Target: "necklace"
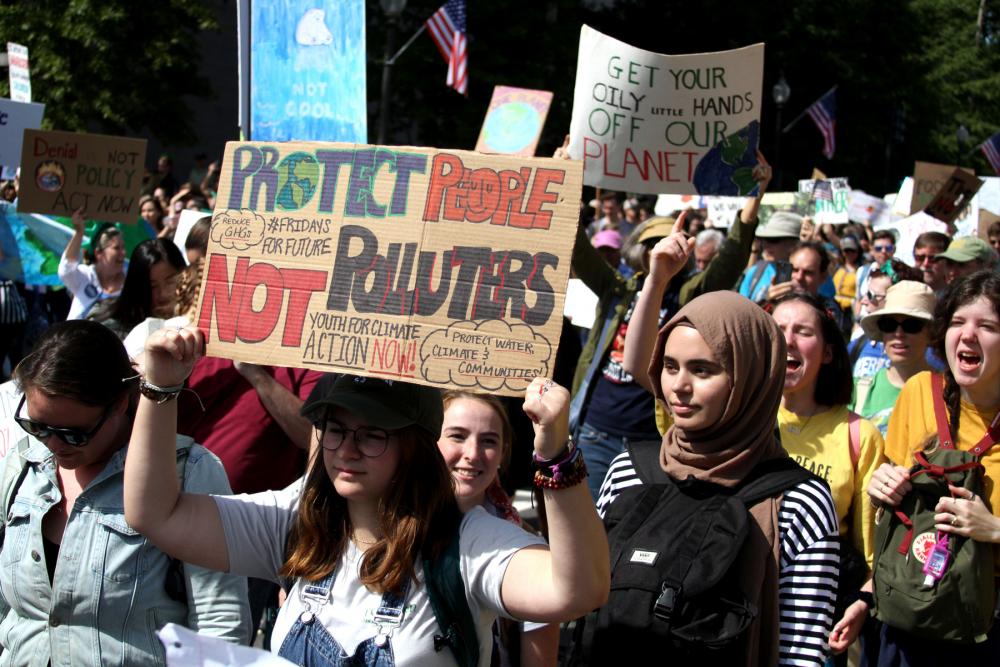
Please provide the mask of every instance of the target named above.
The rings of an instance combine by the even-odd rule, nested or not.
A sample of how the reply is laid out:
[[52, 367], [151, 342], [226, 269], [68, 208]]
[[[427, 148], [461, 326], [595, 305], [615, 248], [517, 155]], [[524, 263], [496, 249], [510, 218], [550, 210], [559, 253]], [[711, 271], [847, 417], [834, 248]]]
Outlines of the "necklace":
[[807, 429], [808, 425], [815, 413], [810, 415], [809, 415], [801, 425], [788, 424], [786, 427], [789, 432], [797, 435], [803, 433]]
[[363, 546], [372, 546], [378, 543], [378, 540], [366, 540], [360, 539], [356, 533], [352, 533], [351, 540], [357, 544]]

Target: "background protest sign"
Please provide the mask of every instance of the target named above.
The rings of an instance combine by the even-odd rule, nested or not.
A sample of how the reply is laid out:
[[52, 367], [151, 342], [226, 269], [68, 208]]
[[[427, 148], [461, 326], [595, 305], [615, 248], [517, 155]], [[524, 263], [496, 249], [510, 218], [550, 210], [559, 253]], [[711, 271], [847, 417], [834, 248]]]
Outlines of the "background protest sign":
[[348, 144], [230, 142], [226, 148], [199, 302], [199, 326], [208, 334], [207, 354], [257, 363], [305, 367], [511, 395], [520, 394], [535, 376], [551, 376], [560, 330], [582, 184], [582, 165], [577, 161], [499, 156], [424, 148], [363, 146]]
[[970, 174], [957, 167], [924, 210], [929, 215], [950, 224], [964, 215], [972, 200], [983, 184], [974, 174]]
[[[841, 177], [836, 177], [818, 181], [811, 179], [799, 180], [799, 194], [808, 196], [809, 203], [805, 214], [811, 216], [816, 224], [846, 224], [849, 220], [848, 214], [849, 208], [850, 188], [847, 178]], [[830, 189], [830, 199], [817, 197], [817, 184], [829, 183]]]
[[[955, 170], [957, 166], [916, 161], [914, 166], [913, 185], [911, 196], [909, 213], [912, 214], [925, 209]], [[967, 168], [959, 168], [966, 173], [975, 176], [975, 170]]]
[[365, 142], [367, 138], [365, 7], [363, 0], [248, 0], [250, 5], [248, 29], [240, 32], [241, 50], [249, 53], [250, 138], [261, 141], [314, 140]]
[[870, 195], [860, 190], [851, 190], [848, 199], [848, 217], [850, 221], [865, 223], [876, 225], [883, 221], [889, 214], [889, 204], [884, 199]]
[[757, 185], [752, 176], [758, 142], [764, 50], [762, 43], [730, 51], [672, 56], [643, 51], [584, 26], [581, 31], [571, 126], [569, 152], [574, 159], [584, 159], [584, 184], [629, 192], [745, 196], [756, 191]]
[[21, 157], [22, 141], [25, 129], [32, 128], [36, 129], [40, 126], [44, 111], [44, 104], [17, 102], [0, 98], [0, 165], [11, 167], [17, 167], [20, 163]]
[[31, 102], [31, 92], [29, 58], [28, 47], [12, 42], [7, 42], [9, 76], [10, 100], [18, 102]]
[[475, 148], [478, 152], [515, 155], [529, 157], [533, 156], [553, 98], [553, 92], [496, 85]]
[[146, 150], [146, 140], [93, 134], [32, 130], [25, 130], [20, 163], [21, 173], [18, 207], [21, 213], [38, 213], [68, 216], [83, 207], [86, 217], [98, 220], [135, 224], [138, 219], [138, 201]]

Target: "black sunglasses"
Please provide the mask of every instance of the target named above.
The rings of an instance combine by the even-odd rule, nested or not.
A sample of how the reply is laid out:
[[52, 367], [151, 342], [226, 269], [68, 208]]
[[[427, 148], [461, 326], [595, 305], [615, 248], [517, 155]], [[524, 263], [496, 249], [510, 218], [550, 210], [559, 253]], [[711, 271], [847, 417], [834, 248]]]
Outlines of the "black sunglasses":
[[20, 416], [20, 412], [25, 403], [26, 395], [23, 395], [15, 412], [14, 421], [28, 434], [43, 442], [53, 435], [57, 436], [66, 444], [73, 447], [83, 447], [97, 434], [111, 413], [113, 406], [108, 406], [100, 420], [90, 431], [86, 432], [76, 428], [65, 428], [55, 427]]
[[897, 320], [891, 317], [882, 317], [877, 320], [877, 326], [880, 331], [885, 334], [894, 333], [898, 328], [902, 328], [903, 332], [909, 334], [916, 334], [922, 331], [926, 325], [926, 321], [921, 319], [909, 317], [902, 320]]

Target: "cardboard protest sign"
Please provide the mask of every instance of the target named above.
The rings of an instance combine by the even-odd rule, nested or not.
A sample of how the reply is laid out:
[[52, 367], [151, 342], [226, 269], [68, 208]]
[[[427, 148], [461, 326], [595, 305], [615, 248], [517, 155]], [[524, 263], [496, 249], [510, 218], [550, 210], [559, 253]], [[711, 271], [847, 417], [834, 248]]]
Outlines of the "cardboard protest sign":
[[[926, 209], [927, 205], [931, 202], [958, 166], [916, 161], [914, 166], [913, 185], [911, 194], [909, 214]], [[968, 168], [959, 168], [966, 173], [975, 176], [975, 171]]]
[[630, 192], [677, 194], [708, 194], [743, 197], [756, 191], [757, 185], [752, 176], [758, 142], [764, 49], [763, 43], [730, 51], [671, 56], [641, 50], [584, 26], [581, 31], [571, 126], [569, 152], [574, 159], [583, 159], [585, 184]]
[[97, 220], [135, 224], [138, 218], [138, 202], [146, 150], [146, 140], [93, 134], [32, 130], [25, 130], [20, 164], [22, 171], [19, 195], [19, 211], [69, 216], [82, 206], [87, 217]]
[[10, 100], [18, 102], [31, 102], [31, 88], [30, 79], [29, 56], [27, 47], [13, 42], [7, 42], [9, 76]]
[[[823, 180], [804, 179], [799, 181], [799, 194], [808, 196], [810, 204], [805, 214], [811, 215], [816, 224], [844, 224], [849, 222], [848, 212], [849, 208], [850, 187], [847, 178], [837, 177]], [[831, 188], [831, 199], [820, 198], [815, 196], [817, 183], [827, 182]]]
[[261, 141], [314, 140], [366, 142], [367, 134], [365, 5], [363, 0], [251, 0], [249, 29], [240, 33], [241, 39], [249, 40], [250, 138]]
[[997, 222], [1000, 222], [1000, 216], [982, 208], [979, 213], [979, 221], [977, 233], [978, 237], [984, 240], [989, 240], [988, 229], [989, 231], [990, 226]]
[[518, 155], [528, 157], [533, 156], [553, 98], [553, 92], [502, 86], [496, 86], [474, 150], [479, 152], [501, 154]]
[[929, 215], [946, 223], [951, 223], [958, 219], [969, 205], [974, 196], [982, 186], [982, 182], [975, 175], [956, 168], [932, 200], [924, 210]]
[[207, 334], [207, 354], [252, 362], [303, 367], [513, 395], [522, 392], [535, 376], [550, 376], [558, 343], [582, 185], [582, 163], [544, 158], [522, 158], [426, 148], [365, 146], [352, 144], [231, 142], [227, 144], [211, 232], [199, 305], [199, 325]]
[[0, 98], [0, 165], [11, 167], [17, 167], [20, 163], [21, 157], [22, 141], [25, 129], [40, 127], [45, 107], [41, 104], [18, 102]]

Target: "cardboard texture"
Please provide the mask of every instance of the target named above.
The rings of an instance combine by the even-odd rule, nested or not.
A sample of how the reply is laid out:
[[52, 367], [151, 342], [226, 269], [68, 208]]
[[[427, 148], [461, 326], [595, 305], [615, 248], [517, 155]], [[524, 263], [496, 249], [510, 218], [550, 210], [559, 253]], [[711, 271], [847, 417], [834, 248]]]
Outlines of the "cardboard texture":
[[991, 225], [996, 222], [1000, 222], [1000, 216], [984, 209], [980, 209], [979, 213], [978, 230], [978, 237], [984, 240], [989, 240], [988, 235], [988, 230]]
[[33, 128], [37, 129], [41, 123], [45, 108], [44, 104], [19, 102], [0, 98], [0, 165], [16, 168], [20, 163], [22, 152], [22, 142], [25, 129]]
[[513, 155], [528, 157], [534, 156], [537, 146], [553, 97], [553, 92], [496, 85], [475, 148], [478, 152]]
[[577, 161], [516, 158], [428, 148], [363, 146], [354, 144], [230, 142], [226, 148], [199, 303], [199, 325], [207, 334], [207, 352], [211, 355], [264, 364], [302, 367], [516, 396], [537, 376], [551, 376], [559, 337], [582, 186], [582, 164]]
[[[955, 170], [957, 166], [916, 161], [914, 166], [913, 185], [910, 202], [909, 215], [925, 209]], [[960, 168], [967, 174], [974, 175], [974, 169]]]
[[86, 217], [96, 220], [136, 224], [139, 214], [138, 202], [146, 151], [146, 140], [102, 135], [25, 129], [21, 158], [21, 176], [18, 206], [20, 212], [67, 216], [82, 207]]
[[924, 210], [928, 214], [946, 223], [955, 222], [969, 206], [973, 198], [983, 184], [974, 174], [970, 174], [957, 167]]
[[581, 30], [570, 135], [570, 156], [584, 160], [584, 182], [589, 185], [624, 191], [658, 194], [708, 194], [745, 197], [758, 189], [752, 175], [759, 135], [764, 49], [763, 43], [729, 51], [682, 55], [665, 55], [641, 50], [583, 25]]

